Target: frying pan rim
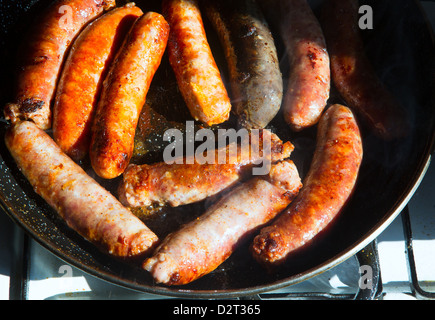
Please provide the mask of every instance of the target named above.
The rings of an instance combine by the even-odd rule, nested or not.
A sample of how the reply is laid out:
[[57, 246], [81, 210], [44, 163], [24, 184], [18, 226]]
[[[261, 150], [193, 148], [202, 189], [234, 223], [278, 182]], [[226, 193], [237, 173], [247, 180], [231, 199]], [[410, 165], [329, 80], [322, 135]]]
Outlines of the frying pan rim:
[[[431, 163], [431, 153], [429, 153], [418, 175], [417, 180], [404, 195], [388, 215], [368, 232], [369, 235], [362, 236], [360, 241], [345, 249], [340, 253], [330, 258], [320, 265], [283, 279], [266, 285], [261, 285], [249, 287], [243, 289], [201, 290], [192, 290], [179, 288], [175, 289], [170, 287], [160, 286], [148, 286], [135, 283], [118, 278], [114, 275], [101, 270], [97, 270], [73, 258], [62, 252], [55, 246], [48, 242], [43, 240], [32, 228], [19, 219], [11, 207], [6, 204], [3, 193], [0, 193], [0, 205], [12, 220], [18, 225], [40, 245], [65, 262], [92, 276], [112, 284], [141, 293], [148, 293], [162, 296], [182, 298], [214, 299], [225, 298], [231, 298], [255, 295], [279, 289], [302, 282], [320, 274], [342, 263], [353, 256], [376, 238], [400, 214], [418, 188], [426, 173]], [[435, 135], [434, 133], [431, 146], [433, 146]]]

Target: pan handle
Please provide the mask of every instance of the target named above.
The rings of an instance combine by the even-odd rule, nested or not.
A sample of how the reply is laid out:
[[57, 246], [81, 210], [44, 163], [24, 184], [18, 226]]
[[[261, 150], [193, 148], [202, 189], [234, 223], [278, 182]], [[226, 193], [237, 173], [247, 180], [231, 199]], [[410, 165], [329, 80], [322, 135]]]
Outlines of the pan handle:
[[377, 247], [377, 240], [375, 239], [364, 248], [357, 253], [356, 256], [360, 266], [360, 272], [364, 272], [366, 268], [371, 271], [368, 273], [367, 271], [366, 275], [371, 275], [367, 278], [363, 273], [360, 279], [359, 289], [354, 298], [354, 300], [374, 300], [380, 297], [383, 291], [380, 268], [379, 257]]

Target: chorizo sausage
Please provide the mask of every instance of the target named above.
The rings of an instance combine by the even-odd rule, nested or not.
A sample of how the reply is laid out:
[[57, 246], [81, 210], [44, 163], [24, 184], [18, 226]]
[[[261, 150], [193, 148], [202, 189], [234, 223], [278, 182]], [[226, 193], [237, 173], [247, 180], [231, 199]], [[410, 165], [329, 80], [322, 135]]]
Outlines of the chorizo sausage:
[[66, 154], [76, 161], [81, 160], [88, 154], [90, 141], [90, 130], [95, 109], [103, 81], [109, 67], [125, 36], [136, 19], [144, 13], [133, 2], [121, 7], [115, 8], [87, 25], [74, 42], [71, 48], [63, 68], [57, 89], [53, 109], [53, 137], [56, 142]]
[[212, 53], [207, 39], [200, 10], [196, 0], [164, 0], [162, 6], [163, 14], [170, 25], [171, 30], [168, 45], [169, 61], [174, 71], [180, 91], [189, 110], [193, 118], [208, 125], [218, 124], [228, 120], [231, 109], [231, 102]]
[[48, 7], [36, 21], [19, 51], [17, 79], [13, 103], [8, 103], [4, 109], [5, 118], [13, 123], [22, 119], [34, 121], [42, 130], [51, 129], [52, 121], [51, 103], [54, 97], [56, 85], [66, 51], [73, 40], [87, 23], [115, 5], [115, 0], [59, 0]]
[[128, 165], [133, 153], [135, 132], [140, 114], [146, 100], [146, 96], [153, 77], [160, 64], [167, 42], [169, 31], [169, 26], [163, 16], [154, 12], [148, 12], [137, 19], [129, 33], [104, 81], [100, 100], [97, 107], [93, 125], [90, 149], [90, 156], [92, 167], [99, 176], [106, 179], [114, 178], [120, 175]]
[[353, 114], [350, 109], [341, 105], [332, 105], [323, 115], [318, 125], [317, 144], [311, 165], [303, 186], [297, 197], [287, 209], [281, 214], [273, 224], [262, 229], [254, 239], [252, 246], [253, 255], [260, 263], [268, 266], [281, 264], [293, 251], [302, 246], [314, 237], [330, 223], [342, 209], [354, 189], [363, 155], [362, 143], [359, 129]]

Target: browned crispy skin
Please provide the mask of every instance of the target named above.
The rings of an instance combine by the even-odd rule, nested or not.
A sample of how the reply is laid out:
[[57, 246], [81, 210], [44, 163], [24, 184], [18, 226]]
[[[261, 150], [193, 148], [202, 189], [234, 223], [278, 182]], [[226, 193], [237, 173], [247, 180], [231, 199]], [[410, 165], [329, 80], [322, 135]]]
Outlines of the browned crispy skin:
[[70, 44], [83, 27], [87, 23], [108, 9], [115, 5], [115, 1], [111, 0], [59, 0], [48, 7], [41, 16], [37, 17], [35, 23], [30, 25], [30, 31], [19, 51], [17, 78], [13, 102], [6, 105], [4, 111], [6, 119], [15, 122], [24, 119], [33, 121], [43, 130], [51, 128], [52, 122], [51, 102], [54, 96], [57, 81], [65, 54]]
[[323, 115], [319, 123], [317, 138], [318, 142], [309, 172], [304, 181], [304, 185], [297, 197], [292, 203], [277, 219], [273, 224], [262, 229], [259, 235], [255, 237], [252, 247], [254, 257], [261, 263], [267, 265], [276, 265], [282, 263], [295, 250], [299, 248], [312, 239], [332, 221], [342, 209], [354, 189], [363, 155], [362, 143], [358, 126], [350, 109], [341, 105], [332, 105]]
[[[289, 142], [284, 143], [275, 135], [265, 129], [259, 140], [259, 146], [254, 146], [256, 140], [249, 144], [243, 144], [237, 147], [237, 154], [231, 155], [232, 147], [225, 148], [226, 159], [225, 163], [219, 162], [219, 149], [214, 151], [214, 163], [207, 163], [201, 164], [196, 161], [189, 163], [184, 158], [184, 163], [178, 163], [168, 164], [163, 162], [150, 165], [129, 165], [123, 175], [123, 179], [118, 188], [118, 198], [124, 205], [132, 207], [169, 204], [174, 207], [203, 200], [241, 181], [258, 160], [262, 159], [269, 163], [273, 163], [288, 158], [295, 147]], [[271, 138], [271, 146], [270, 154], [264, 153], [262, 140], [266, 136]], [[255, 153], [251, 150], [259, 150]]]
[[97, 174], [102, 177], [108, 179], [114, 178], [122, 174], [129, 162], [133, 152], [135, 131], [140, 113], [145, 103], [147, 93], [153, 77], [160, 64], [163, 54], [165, 50], [169, 32], [169, 26], [163, 16], [154, 12], [148, 12], [140, 17], [135, 23], [114, 62], [103, 84], [101, 97], [97, 107], [92, 132], [90, 151], [91, 164]]
[[285, 92], [282, 107], [285, 120], [293, 130], [298, 131], [314, 125], [318, 122], [323, 111], [326, 106], [330, 91], [330, 61], [323, 33], [319, 23], [306, 0], [285, 0], [283, 1], [278, 1], [281, 14], [280, 29], [290, 62], [290, 72], [287, 88]]
[[215, 269], [231, 255], [244, 237], [260, 226], [271, 220], [289, 204], [301, 188], [301, 182], [296, 167], [292, 161], [288, 160], [273, 165], [269, 175], [253, 178], [237, 187], [209, 208], [203, 215], [187, 224], [177, 231], [167, 236], [156, 250], [152, 257], [144, 262], [143, 267], [150, 272], [156, 281], [170, 285], [180, 285], [189, 283], [209, 273]]
[[384, 139], [388, 140], [404, 136], [409, 128], [409, 124], [403, 109], [396, 99], [381, 81], [377, 75], [365, 53], [358, 23], [359, 16], [358, 12], [359, 6], [357, 0], [327, 0], [323, 9], [322, 18], [322, 23], [328, 48], [330, 54], [332, 78], [335, 86], [349, 107], [353, 108], [371, 127], [376, 134]]
[[124, 173], [122, 182], [118, 190], [118, 197], [122, 204], [129, 207], [133, 207], [168, 204], [173, 207], [185, 204], [197, 202], [217, 193], [232, 185], [241, 179], [241, 168], [232, 164], [167, 164], [162, 162], [151, 165], [130, 165]]
[[196, 0], [164, 0], [162, 6], [163, 13], [171, 27], [170, 38], [168, 44], [169, 61], [175, 73], [180, 91], [193, 118], [202, 122], [208, 125], [218, 124], [228, 120], [231, 109], [231, 105], [229, 97], [207, 40], [200, 11]]
[[56, 142], [66, 154], [75, 160], [82, 160], [88, 153], [90, 141], [90, 130], [102, 83], [110, 65], [125, 36], [137, 18], [143, 14], [140, 8], [130, 3], [122, 7], [115, 8], [87, 25], [74, 42], [71, 48], [63, 69], [57, 89], [55, 99], [53, 113], [53, 136]]
[[157, 236], [126, 208], [111, 194], [90, 177], [85, 171], [63, 152], [50, 136], [30, 121], [23, 121], [15, 124], [7, 132], [5, 138], [6, 145], [21, 171], [26, 177], [36, 192], [56, 210], [69, 226], [85, 238], [112, 255], [119, 257], [130, 257], [147, 253], [158, 241]]

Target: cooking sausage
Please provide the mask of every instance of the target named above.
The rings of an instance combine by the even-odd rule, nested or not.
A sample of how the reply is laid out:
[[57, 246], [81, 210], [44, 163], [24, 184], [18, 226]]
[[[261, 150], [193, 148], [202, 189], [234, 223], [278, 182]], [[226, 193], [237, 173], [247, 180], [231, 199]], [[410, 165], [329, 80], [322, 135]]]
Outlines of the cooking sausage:
[[362, 40], [358, 24], [358, 0], [327, 0], [324, 6], [321, 19], [331, 60], [331, 71], [334, 84], [338, 91], [349, 106], [355, 110], [369, 125], [375, 134], [383, 139], [388, 140], [404, 136], [409, 128], [409, 124], [403, 109], [396, 99], [381, 81], [364, 51], [364, 44]]
[[306, 0], [287, 0], [283, 1], [278, 1], [278, 10], [281, 14], [280, 23], [280, 29], [289, 59], [290, 67], [290, 71], [287, 88], [285, 92], [282, 107], [285, 120], [293, 130], [298, 131], [316, 124], [326, 106], [330, 91], [330, 63], [323, 32], [318, 21]]
[[297, 197], [292, 203], [277, 219], [273, 224], [262, 229], [254, 239], [252, 246], [253, 255], [259, 262], [268, 266], [279, 265], [295, 250], [307, 243], [329, 224], [342, 209], [353, 190], [356, 182], [363, 153], [360, 131], [353, 115], [349, 108], [341, 105], [332, 105], [323, 115], [318, 125], [317, 144], [310, 169], [304, 181], [304, 185]]
[[54, 139], [64, 152], [76, 161], [81, 160], [87, 155], [89, 149], [92, 118], [97, 102], [101, 88], [102, 82], [112, 61], [124, 38], [136, 19], [143, 14], [141, 9], [134, 5], [134, 3], [130, 3], [124, 6], [114, 9], [93, 21], [83, 30], [74, 42], [64, 65], [57, 88], [53, 110], [53, 135]]
[[[123, 174], [123, 178], [118, 189], [118, 197], [122, 204], [129, 207], [149, 206], [157, 204], [161, 206], [168, 204], [173, 207], [199, 201], [216, 194], [225, 189], [237, 183], [249, 174], [249, 170], [260, 160], [269, 163], [273, 163], [288, 158], [295, 147], [289, 142], [284, 143], [274, 134], [267, 130], [263, 130], [257, 142], [253, 138], [249, 143], [243, 143], [239, 146], [234, 146], [238, 149], [236, 154], [232, 154], [231, 146], [226, 147], [225, 153], [227, 157], [225, 163], [219, 162], [219, 155], [220, 149], [214, 150], [214, 162], [202, 164], [196, 161], [189, 163], [184, 158], [184, 163], [175, 163], [169, 164], [162, 162], [150, 165], [144, 164], [140, 165], [130, 164]], [[270, 139], [270, 153], [264, 151], [262, 142], [265, 138]], [[255, 146], [256, 142], [260, 145]]]
[[207, 125], [219, 124], [227, 120], [231, 109], [231, 102], [212, 53], [206, 36], [200, 11], [196, 0], [164, 0], [162, 6], [163, 14], [167, 20], [171, 28], [168, 44], [169, 61], [174, 71], [180, 91], [189, 110], [194, 119], [202, 122]]
[[301, 186], [301, 182], [296, 167], [292, 161], [288, 160], [272, 166], [269, 176], [256, 177], [244, 183], [237, 187], [212, 206], [200, 217], [185, 225], [179, 230], [167, 236], [149, 259], [145, 260], [143, 267], [152, 274], [156, 282], [171, 285], [182, 285], [193, 281], [214, 270], [231, 255], [241, 241], [254, 230], [267, 222], [286, 207], [298, 192]]
[[31, 29], [19, 51], [17, 79], [13, 103], [8, 103], [4, 109], [5, 118], [14, 123], [22, 119], [34, 121], [40, 128], [45, 130], [51, 128], [52, 123], [51, 102], [54, 97], [56, 85], [64, 56], [70, 44], [85, 24], [115, 5], [115, 0], [59, 0], [48, 7], [31, 27]]
[[169, 31], [169, 26], [163, 16], [154, 12], [148, 12], [137, 19], [118, 54], [104, 82], [100, 100], [97, 107], [92, 130], [90, 153], [91, 164], [96, 173], [103, 178], [109, 179], [117, 177], [125, 170], [132, 156], [134, 147], [134, 137], [139, 115], [145, 103], [148, 90], [153, 77], [160, 64], [167, 42]]
[[283, 83], [274, 39], [262, 12], [254, 0], [231, 1], [233, 0], [219, 1], [205, 0], [204, 5], [206, 14], [217, 33], [224, 49], [230, 77], [231, 93], [231, 101], [234, 113], [238, 115], [240, 125], [249, 128], [264, 128], [277, 114], [281, 106], [283, 91]]
[[50, 205], [55, 209], [68, 225], [82, 236], [105, 251], [117, 257], [130, 257], [145, 254], [157, 243], [157, 236], [112, 195], [94, 180], [77, 164], [64, 153], [49, 135], [39, 128], [32, 121], [23, 121], [12, 125], [6, 133], [5, 139], [6, 145], [21, 171], [28, 180], [36, 192]]

